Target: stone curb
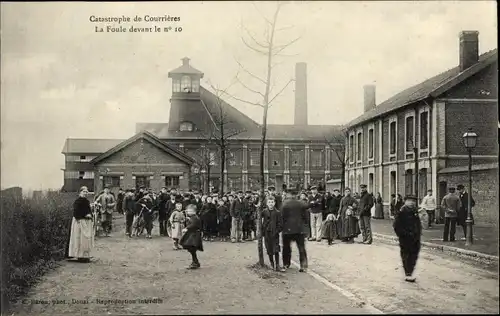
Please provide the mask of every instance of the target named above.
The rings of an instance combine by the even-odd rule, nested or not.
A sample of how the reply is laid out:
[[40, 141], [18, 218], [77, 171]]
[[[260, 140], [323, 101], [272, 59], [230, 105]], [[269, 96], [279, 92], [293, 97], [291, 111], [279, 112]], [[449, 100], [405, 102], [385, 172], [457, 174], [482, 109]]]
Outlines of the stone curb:
[[[446, 252], [458, 254], [464, 256], [492, 261], [499, 261], [499, 257], [465, 249], [443, 245], [427, 242], [421, 242], [422, 246], [426, 248], [439, 250], [443, 252]], [[378, 239], [383, 239], [381, 240], [389, 241], [392, 243], [398, 243], [398, 238], [394, 236], [386, 235], [377, 233], [373, 233], [373, 236]]]

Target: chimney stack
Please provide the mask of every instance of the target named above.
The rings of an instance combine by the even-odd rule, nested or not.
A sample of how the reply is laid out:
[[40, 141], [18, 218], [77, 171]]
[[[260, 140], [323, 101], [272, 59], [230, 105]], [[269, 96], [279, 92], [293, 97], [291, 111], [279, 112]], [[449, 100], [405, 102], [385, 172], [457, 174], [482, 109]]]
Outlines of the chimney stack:
[[185, 57], [181, 59], [183, 60], [182, 61], [183, 65], [189, 65], [190, 58], [186, 57]]
[[363, 87], [364, 91], [364, 111], [365, 113], [375, 108], [376, 106], [376, 86], [374, 85], [366, 85]]
[[459, 59], [460, 72], [464, 71], [478, 62], [479, 58], [479, 49], [478, 51], [479, 42], [478, 38], [479, 32], [477, 31], [462, 31], [459, 35], [460, 40], [459, 49], [459, 55], [460, 61]]
[[308, 125], [308, 120], [307, 113], [308, 115], [307, 102], [307, 63], [301, 62], [296, 64], [295, 73], [295, 106], [294, 125]]

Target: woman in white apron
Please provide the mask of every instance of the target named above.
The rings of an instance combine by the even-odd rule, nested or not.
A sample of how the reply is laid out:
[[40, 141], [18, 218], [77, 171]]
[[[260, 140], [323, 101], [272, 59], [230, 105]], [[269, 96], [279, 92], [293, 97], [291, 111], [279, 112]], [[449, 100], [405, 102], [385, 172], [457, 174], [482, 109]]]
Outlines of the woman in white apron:
[[77, 258], [81, 262], [90, 262], [91, 252], [94, 246], [94, 230], [90, 202], [87, 198], [88, 191], [87, 187], [84, 186], [80, 188], [79, 196], [75, 201], [73, 205], [73, 218], [71, 228], [71, 235], [69, 245], [69, 257]]

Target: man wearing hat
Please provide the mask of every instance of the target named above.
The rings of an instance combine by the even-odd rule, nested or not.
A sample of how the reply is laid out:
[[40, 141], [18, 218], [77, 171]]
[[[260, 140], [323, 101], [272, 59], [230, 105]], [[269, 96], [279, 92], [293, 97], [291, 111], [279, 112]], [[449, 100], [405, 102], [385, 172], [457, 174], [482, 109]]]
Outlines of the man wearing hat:
[[405, 275], [405, 281], [410, 282], [415, 282], [415, 278], [413, 275], [414, 270], [419, 254], [421, 243], [421, 236], [422, 228], [420, 219], [418, 215], [417, 202], [417, 196], [409, 195], [405, 197], [405, 204], [401, 207], [400, 211], [396, 213], [394, 222], [393, 223], [394, 230], [399, 239], [400, 252]]
[[101, 221], [102, 227], [106, 237], [108, 237], [111, 231], [112, 219], [112, 214], [116, 204], [116, 201], [114, 197], [110, 192], [110, 188], [106, 185], [104, 188], [104, 192], [99, 198], [98, 203], [102, 205], [101, 217]]
[[243, 224], [242, 220], [245, 204], [243, 197], [243, 191], [239, 190], [237, 196], [233, 201], [230, 208], [230, 214], [232, 219], [231, 232], [231, 240], [234, 244], [234, 242], [242, 242], [242, 228]]
[[132, 189], [128, 189], [125, 194], [123, 201], [123, 210], [125, 214], [126, 224], [126, 235], [130, 237], [131, 237], [132, 229], [132, 225], [136, 209], [135, 206], [136, 203], [134, 199], [134, 191], [136, 191]]
[[248, 190], [245, 192], [244, 205], [244, 206], [242, 218], [243, 223], [242, 226], [243, 240], [250, 240], [252, 239], [251, 232], [252, 232], [253, 210], [252, 191]]
[[460, 199], [455, 193], [455, 187], [449, 187], [449, 193], [444, 196], [442, 200], [441, 205], [445, 212], [445, 220], [443, 236], [443, 241], [447, 242], [448, 240], [452, 242], [455, 241], [455, 236], [456, 228], [458, 213], [461, 207], [462, 207]]
[[321, 243], [321, 232], [323, 215], [324, 201], [323, 195], [319, 194], [316, 186], [311, 186], [311, 194], [308, 199], [310, 211], [311, 236], [308, 240], [315, 240]]
[[[467, 216], [468, 212], [468, 203], [469, 195], [466, 191], [464, 186], [461, 184], [457, 186], [459, 197], [461, 201], [461, 207], [458, 213], [457, 220], [457, 224], [461, 226], [463, 229], [464, 237], [463, 239], [465, 240], [467, 236], [466, 223]], [[473, 198], [471, 196], [471, 208], [475, 206], [475, 202]], [[473, 221], [472, 211], [471, 213], [471, 218]]]
[[362, 243], [367, 244], [372, 244], [371, 215], [371, 209], [374, 205], [373, 196], [367, 192], [367, 187], [365, 184], [361, 184], [360, 187], [361, 193], [359, 203], [359, 221], [360, 229], [362, 233], [363, 239]]

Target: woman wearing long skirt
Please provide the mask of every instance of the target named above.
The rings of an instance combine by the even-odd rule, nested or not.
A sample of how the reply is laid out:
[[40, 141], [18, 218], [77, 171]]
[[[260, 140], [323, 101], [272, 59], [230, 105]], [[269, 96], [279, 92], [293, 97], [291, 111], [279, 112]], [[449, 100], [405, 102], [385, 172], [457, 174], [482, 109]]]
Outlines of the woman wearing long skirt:
[[384, 219], [383, 205], [383, 201], [381, 197], [381, 194], [378, 192], [375, 198], [375, 213], [374, 218], [377, 219]]
[[81, 262], [90, 262], [91, 252], [94, 246], [94, 233], [90, 202], [86, 197], [88, 193], [88, 188], [84, 186], [80, 188], [79, 196], [75, 201], [73, 205], [73, 218], [71, 228], [71, 235], [69, 245], [69, 252], [68, 250], [69, 257], [77, 258]]
[[348, 188], [345, 189], [345, 195], [342, 199], [340, 203], [339, 226], [339, 232], [343, 242], [353, 242], [356, 237], [361, 233], [356, 215], [357, 207], [358, 204], [356, 200], [351, 194], [351, 190]]

